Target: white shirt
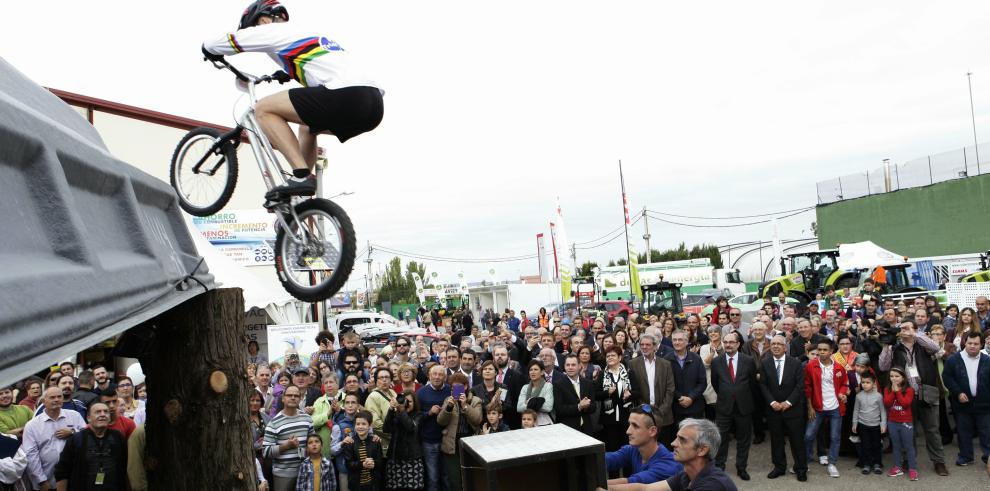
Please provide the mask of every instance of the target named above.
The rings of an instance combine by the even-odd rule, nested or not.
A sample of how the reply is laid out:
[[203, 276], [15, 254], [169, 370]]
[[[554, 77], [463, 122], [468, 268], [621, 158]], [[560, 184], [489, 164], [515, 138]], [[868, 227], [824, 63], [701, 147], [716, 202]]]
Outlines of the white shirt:
[[837, 409], [839, 406], [839, 402], [836, 396], [833, 377], [834, 377], [833, 364], [826, 365], [820, 364], [822, 375], [822, 381], [821, 385], [823, 406], [823, 411], [827, 411]]
[[69, 428], [76, 432], [87, 426], [80, 414], [75, 411], [62, 409], [56, 419], [50, 418], [48, 414], [43, 412], [28, 422], [24, 429], [22, 446], [27, 454], [28, 474], [35, 488], [40, 488], [41, 483], [47, 481], [55, 488], [53, 472], [66, 441], [55, 436], [56, 431], [65, 428]]
[[649, 402], [651, 406], [656, 405], [655, 384], [655, 371], [656, 357], [655, 354], [652, 361], [648, 358], [644, 356], [644, 365], [648, 381], [649, 391]]
[[977, 379], [978, 367], [982, 352], [977, 354], [975, 357], [970, 357], [968, 353], [964, 351], [961, 357], [966, 368], [970, 389], [971, 397], [976, 397], [977, 393]]

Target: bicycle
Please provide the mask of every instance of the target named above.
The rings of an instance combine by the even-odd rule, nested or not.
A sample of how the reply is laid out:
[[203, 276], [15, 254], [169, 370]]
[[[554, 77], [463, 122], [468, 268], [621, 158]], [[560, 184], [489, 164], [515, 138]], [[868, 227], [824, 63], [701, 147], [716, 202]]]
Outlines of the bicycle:
[[[238, 172], [237, 149], [245, 136], [252, 149], [264, 182], [269, 191], [285, 182], [285, 177], [292, 175], [284, 169], [265, 134], [261, 130], [255, 115], [257, 101], [255, 86], [276, 81], [284, 83], [289, 76], [282, 74], [256, 76], [242, 72], [224, 60], [212, 61], [215, 68], [229, 70], [244, 84], [237, 84], [249, 96], [249, 105], [240, 118], [236, 127], [225, 133], [210, 127], [195, 127], [181, 139], [172, 157], [170, 168], [170, 182], [177, 195], [180, 207], [190, 214], [202, 217], [215, 214], [227, 204], [235, 188]], [[356, 240], [351, 220], [340, 206], [327, 199], [280, 196], [273, 200], [266, 200], [265, 207], [276, 216], [276, 238], [273, 249], [276, 272], [284, 289], [298, 300], [313, 302], [328, 299], [343, 287], [353, 267], [356, 253]]]

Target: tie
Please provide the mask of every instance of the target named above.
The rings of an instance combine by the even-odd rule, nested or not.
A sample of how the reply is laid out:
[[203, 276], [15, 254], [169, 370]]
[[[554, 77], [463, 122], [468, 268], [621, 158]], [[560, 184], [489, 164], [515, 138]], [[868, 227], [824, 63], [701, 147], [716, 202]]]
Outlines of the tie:
[[728, 365], [730, 377], [733, 383], [734, 381], [735, 383], [735, 374], [733, 364], [733, 358], [735, 357], [729, 357], [729, 361]]
[[[572, 383], [572, 387], [573, 386], [579, 401], [580, 403], [581, 398], [579, 386], [579, 384], [576, 385]], [[583, 427], [583, 416], [579, 416], [579, 425]]]
[[545, 379], [547, 383], [551, 383], [552, 381], [552, 373], [545, 373]]
[[498, 383], [503, 383], [504, 375], [504, 370], [498, 373], [497, 380]]
[[778, 380], [778, 385], [781, 384], [782, 380], [782, 360], [776, 360], [776, 368]]

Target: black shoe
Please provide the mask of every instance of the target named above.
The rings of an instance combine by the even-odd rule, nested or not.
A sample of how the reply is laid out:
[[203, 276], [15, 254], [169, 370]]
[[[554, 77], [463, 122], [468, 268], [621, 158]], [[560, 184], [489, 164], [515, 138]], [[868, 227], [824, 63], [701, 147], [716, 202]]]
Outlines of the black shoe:
[[767, 476], [768, 479], [775, 479], [786, 474], [786, 472], [777, 469], [773, 469]]
[[797, 474], [797, 480], [801, 482], [806, 482], [807, 480], [807, 472], [805, 471], [799, 471], [795, 474]]
[[751, 478], [747, 471], [745, 469], [741, 469], [737, 471], [738, 476], [744, 481], [749, 481]]
[[315, 175], [311, 174], [304, 178], [288, 177], [285, 184], [280, 186], [275, 187], [265, 195], [266, 199], [271, 201], [275, 201], [284, 196], [311, 196], [315, 194], [317, 189], [317, 181]]

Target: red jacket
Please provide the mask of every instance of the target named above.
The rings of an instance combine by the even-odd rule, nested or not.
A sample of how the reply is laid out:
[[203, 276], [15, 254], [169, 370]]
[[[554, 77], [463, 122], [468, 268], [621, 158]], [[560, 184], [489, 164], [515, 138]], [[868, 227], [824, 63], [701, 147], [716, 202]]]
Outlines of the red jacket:
[[907, 387], [904, 391], [892, 391], [888, 388], [884, 389], [883, 398], [884, 405], [888, 410], [888, 421], [902, 423], [912, 423], [913, 419], [912, 410], [912, 404], [914, 396], [914, 392], [911, 387]]
[[[819, 360], [816, 358], [809, 361], [805, 369], [805, 396], [817, 413], [823, 411], [822, 388], [822, 367]], [[833, 382], [836, 397], [839, 403], [839, 407], [840, 415], [844, 415], [846, 410], [845, 404], [839, 397], [840, 394], [848, 394], [849, 390], [848, 385], [848, 377], [844, 368], [836, 363], [832, 362]]]

